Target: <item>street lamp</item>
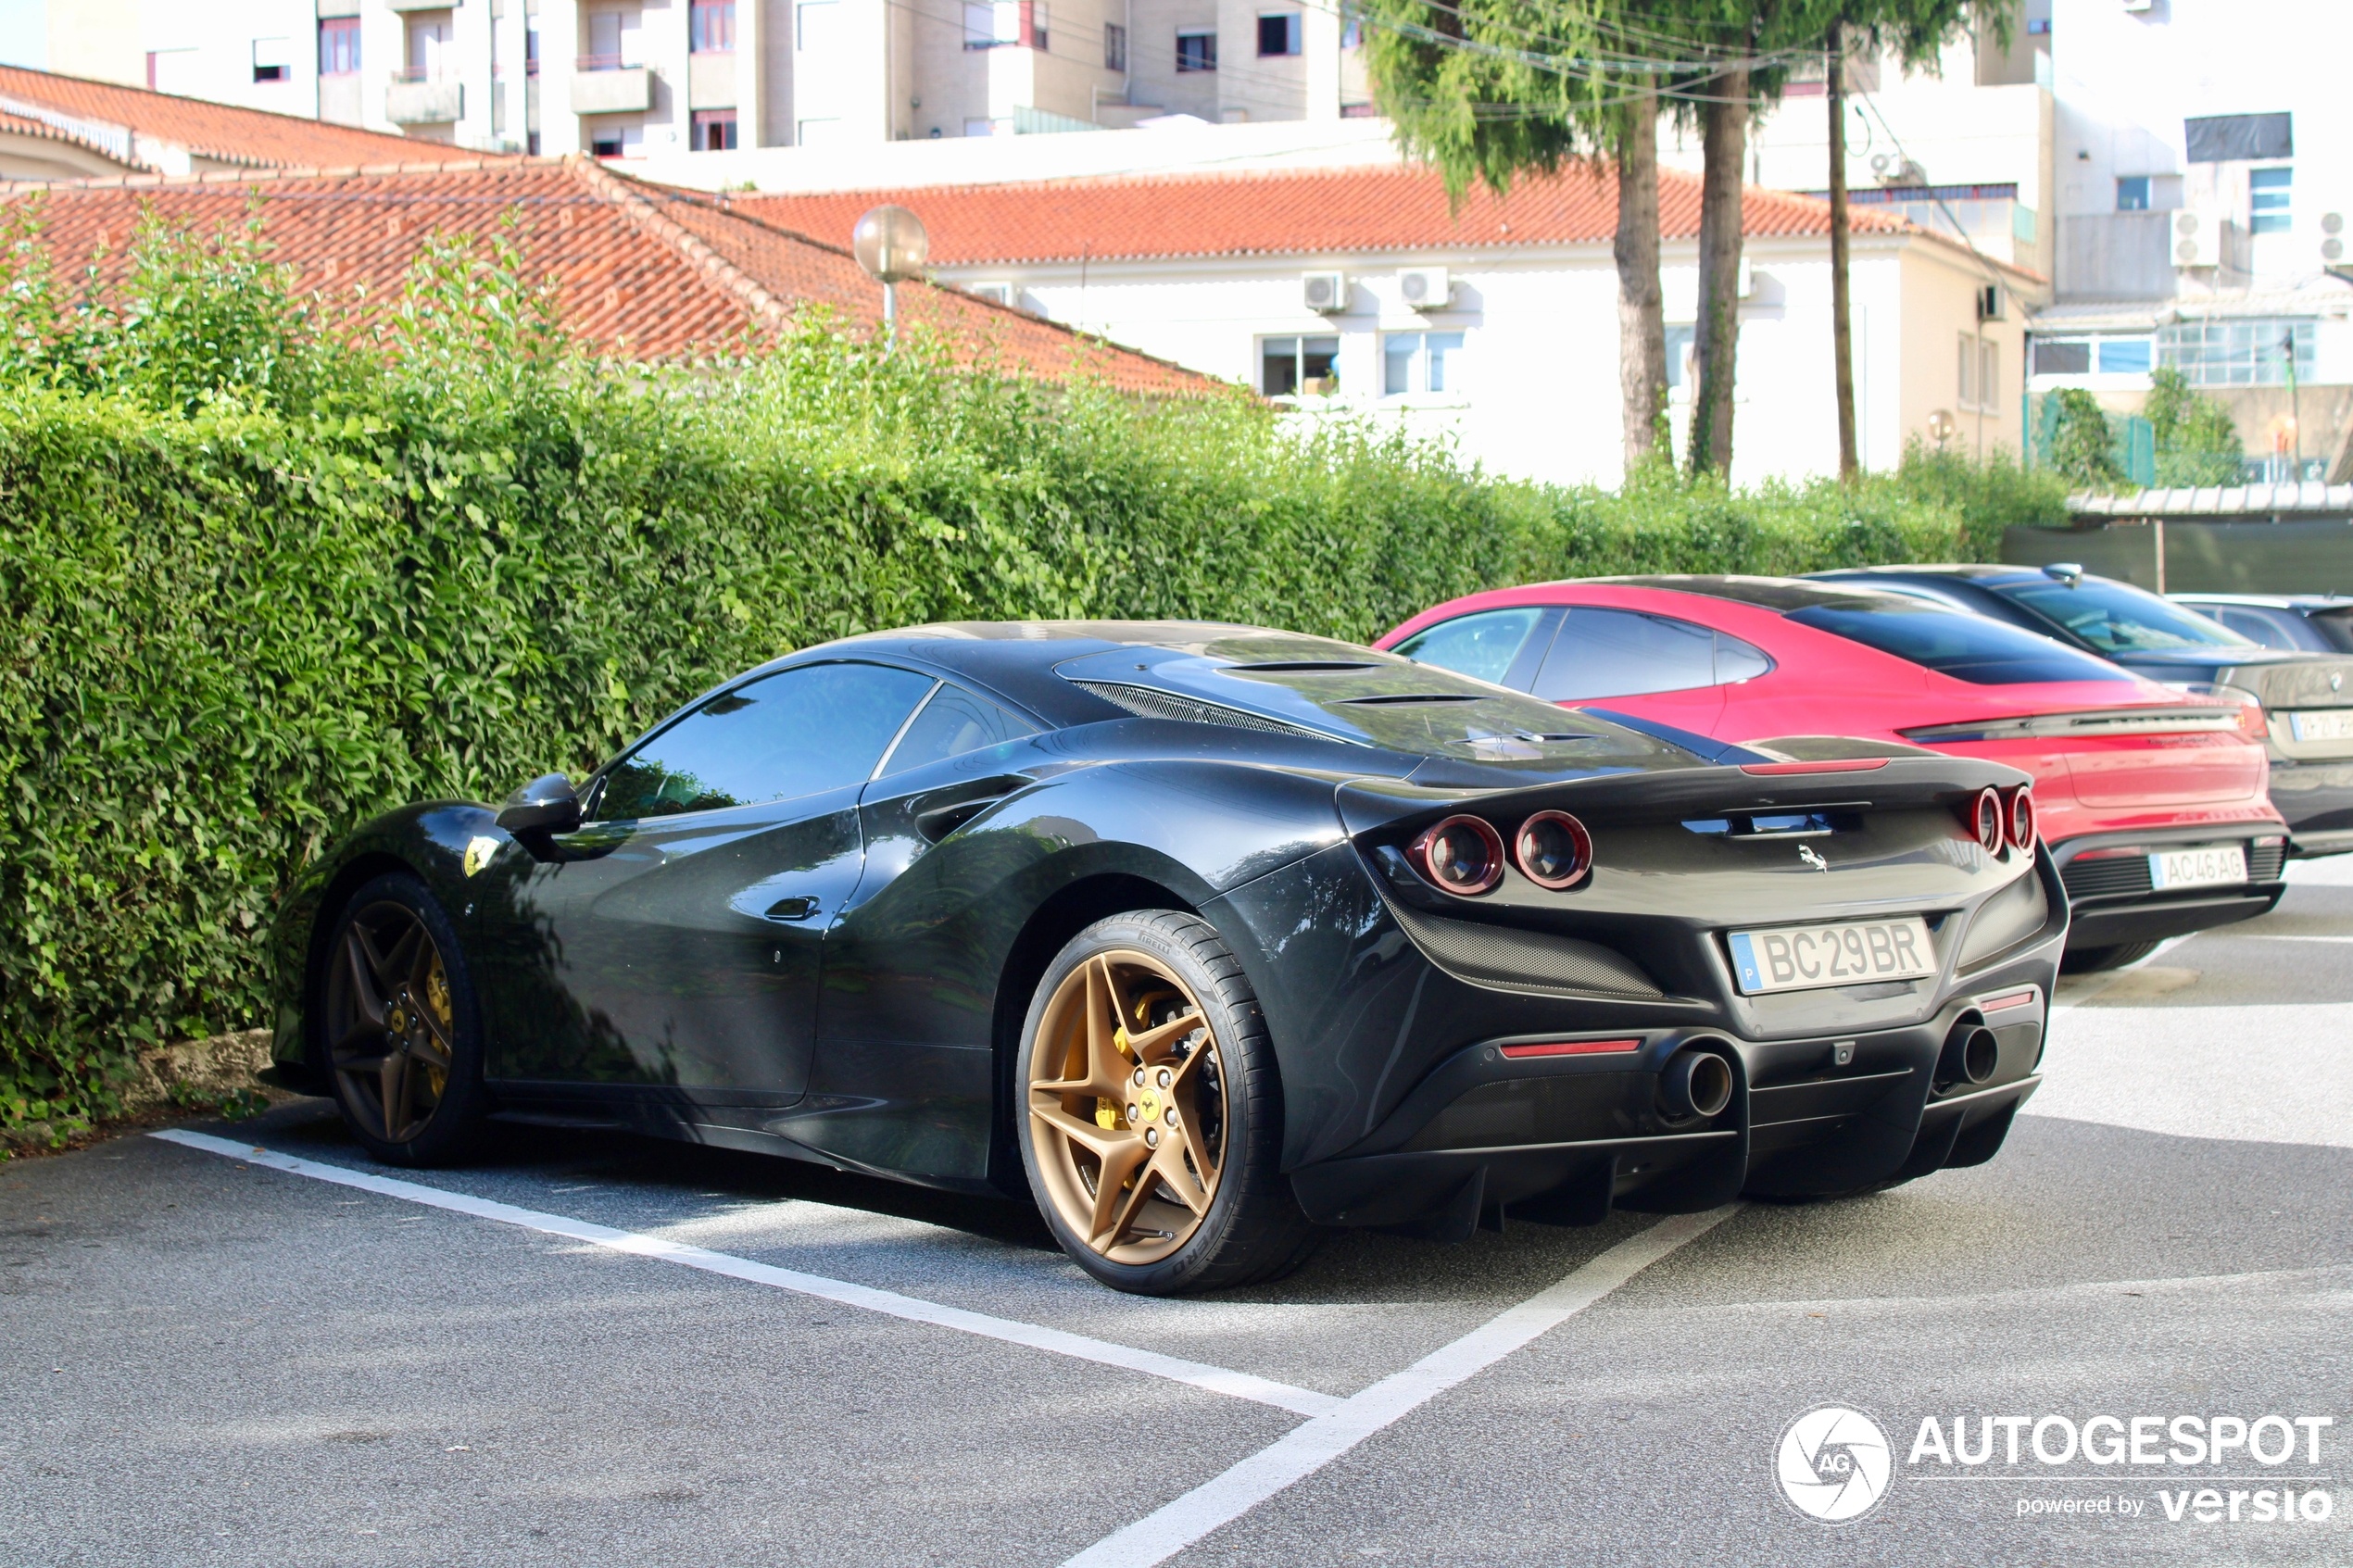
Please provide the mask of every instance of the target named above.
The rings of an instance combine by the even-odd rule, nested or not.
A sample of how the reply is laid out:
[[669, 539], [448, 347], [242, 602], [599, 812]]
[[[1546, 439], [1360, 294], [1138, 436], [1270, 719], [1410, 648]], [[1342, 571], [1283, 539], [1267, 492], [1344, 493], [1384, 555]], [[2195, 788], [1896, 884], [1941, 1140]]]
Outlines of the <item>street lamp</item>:
[[922, 222], [912, 211], [896, 205], [882, 205], [869, 210], [861, 217], [852, 232], [853, 256], [863, 270], [882, 282], [884, 290], [884, 321], [887, 344], [896, 345], [896, 283], [922, 278], [927, 258], [929, 238]]

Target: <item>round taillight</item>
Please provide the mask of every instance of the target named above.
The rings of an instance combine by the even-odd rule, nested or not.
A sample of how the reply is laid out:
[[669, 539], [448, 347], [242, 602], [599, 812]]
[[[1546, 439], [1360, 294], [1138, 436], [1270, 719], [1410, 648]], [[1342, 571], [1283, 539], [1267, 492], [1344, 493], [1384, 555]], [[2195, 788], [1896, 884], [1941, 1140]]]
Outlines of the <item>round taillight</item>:
[[1416, 869], [1442, 890], [1463, 897], [1475, 897], [1490, 891], [1501, 880], [1504, 860], [1504, 846], [1497, 831], [1484, 820], [1466, 814], [1445, 819], [1425, 831], [1412, 845], [1408, 855]]
[[2010, 844], [2021, 852], [2032, 852], [2035, 846], [2038, 825], [2035, 807], [2030, 788], [2021, 787], [2011, 797], [2008, 813], [2008, 832]]
[[1549, 810], [1533, 814], [1520, 825], [1514, 842], [1515, 862], [1530, 882], [1549, 890], [1565, 890], [1583, 878], [1592, 864], [1591, 834], [1579, 820], [1564, 811]]
[[2000, 797], [1994, 789], [1989, 787], [1982, 791], [1977, 798], [1974, 810], [1974, 828], [1977, 840], [1988, 854], [1998, 854], [2005, 843], [2005, 815]]

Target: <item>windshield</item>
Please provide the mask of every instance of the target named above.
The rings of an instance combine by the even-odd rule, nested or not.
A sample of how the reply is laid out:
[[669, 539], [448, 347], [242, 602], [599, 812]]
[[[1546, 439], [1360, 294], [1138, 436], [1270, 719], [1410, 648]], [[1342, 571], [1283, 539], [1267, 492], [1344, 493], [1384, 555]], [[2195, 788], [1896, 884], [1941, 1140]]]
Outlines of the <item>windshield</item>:
[[1834, 605], [1819, 605], [1790, 613], [1788, 621], [1838, 635], [1954, 678], [1980, 684], [2130, 680], [2133, 677], [2113, 665], [2048, 638], [1986, 618], [1895, 596], [1875, 596]]
[[2105, 654], [2162, 653], [2189, 649], [2247, 649], [2260, 646], [2209, 619], [2128, 583], [2084, 575], [2074, 587], [2057, 580], [1991, 585], [1995, 592], [2064, 629], [2095, 651]]

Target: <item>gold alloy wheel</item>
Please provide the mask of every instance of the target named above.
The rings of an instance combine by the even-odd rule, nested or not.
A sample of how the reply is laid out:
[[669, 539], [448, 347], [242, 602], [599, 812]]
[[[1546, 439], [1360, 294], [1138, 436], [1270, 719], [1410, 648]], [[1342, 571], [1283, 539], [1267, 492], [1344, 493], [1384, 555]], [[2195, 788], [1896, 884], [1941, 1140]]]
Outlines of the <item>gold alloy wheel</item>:
[[1064, 1223], [1107, 1261], [1130, 1265], [1156, 1262], [1180, 1248], [1199, 1226], [1217, 1194], [1227, 1132], [1224, 1065], [1202, 1008], [1184, 983], [1158, 960], [1132, 949], [1092, 955], [1056, 989], [1045, 1010], [1032, 1059], [1028, 1102], [1037, 1161], [1049, 1198]]
[[421, 919], [404, 905], [385, 900], [371, 905], [350, 920], [330, 970], [326, 1010], [331, 1062], [353, 1112], [388, 1143], [406, 1143], [425, 1130], [446, 1092], [454, 1057], [453, 1009], [445, 961]]

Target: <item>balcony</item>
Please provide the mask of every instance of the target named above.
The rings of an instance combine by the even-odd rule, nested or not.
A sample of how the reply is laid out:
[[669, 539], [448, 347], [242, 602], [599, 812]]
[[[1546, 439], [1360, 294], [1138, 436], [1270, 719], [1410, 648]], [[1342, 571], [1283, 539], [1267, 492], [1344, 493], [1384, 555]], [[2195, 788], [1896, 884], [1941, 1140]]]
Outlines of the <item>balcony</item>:
[[690, 109], [709, 109], [736, 107], [738, 104], [738, 95], [736, 56], [733, 53], [706, 51], [690, 55], [688, 60], [688, 94]]
[[396, 76], [386, 91], [386, 119], [398, 125], [450, 123], [461, 119], [463, 103], [462, 82], [455, 80], [412, 79], [407, 72]]
[[577, 58], [571, 86], [570, 108], [574, 115], [596, 115], [646, 111], [650, 106], [649, 72], [645, 66], [624, 66], [609, 56], [583, 56]]

